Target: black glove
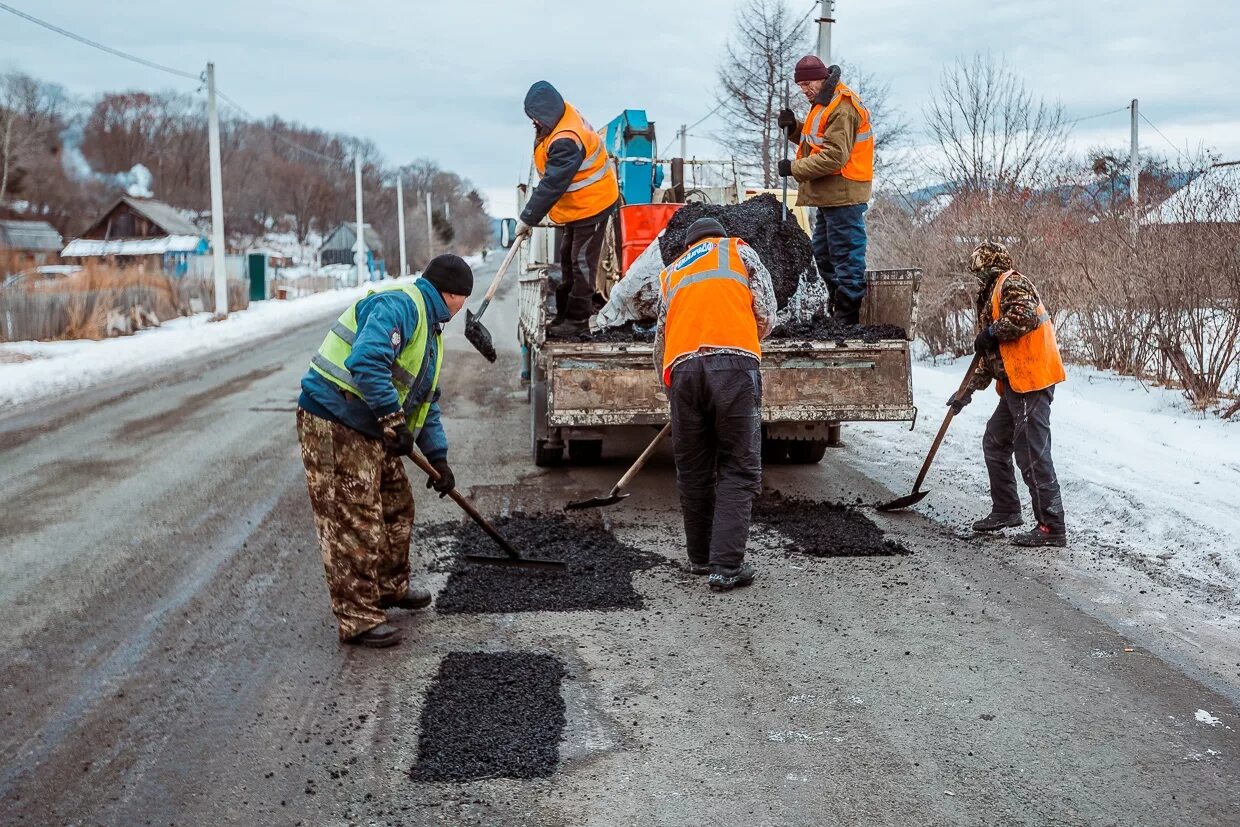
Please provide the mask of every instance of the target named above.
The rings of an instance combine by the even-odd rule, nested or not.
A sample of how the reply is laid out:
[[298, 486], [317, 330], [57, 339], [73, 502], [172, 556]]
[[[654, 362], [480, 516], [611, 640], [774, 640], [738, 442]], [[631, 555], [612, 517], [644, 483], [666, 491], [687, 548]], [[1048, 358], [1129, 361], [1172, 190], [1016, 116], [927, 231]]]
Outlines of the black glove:
[[989, 325], [980, 331], [977, 335], [974, 342], [974, 349], [975, 353], [981, 353], [993, 351], [998, 349], [998, 341], [991, 331]]
[[439, 493], [441, 499], [454, 489], [455, 485], [455, 481], [454, 474], [445, 459], [441, 459], [430, 463], [439, 475], [439, 480], [433, 480], [428, 476], [426, 486], [429, 490], [432, 488]]
[[786, 135], [790, 137], [798, 126], [798, 122], [792, 110], [785, 108], [780, 111], [778, 115], [777, 122], [778, 126]]
[[778, 174], [783, 177], [788, 177], [792, 175], [792, 161], [788, 159], [783, 159], [778, 162]]
[[414, 437], [408, 426], [407, 419], [403, 411], [397, 411], [382, 417], [379, 421], [382, 431], [382, 440], [387, 451], [390, 456], [406, 456], [410, 454], [414, 445]]
[[971, 388], [963, 392], [954, 393], [948, 400], [947, 405], [952, 409], [954, 414], [960, 414], [963, 409], [972, 401], [973, 391]]

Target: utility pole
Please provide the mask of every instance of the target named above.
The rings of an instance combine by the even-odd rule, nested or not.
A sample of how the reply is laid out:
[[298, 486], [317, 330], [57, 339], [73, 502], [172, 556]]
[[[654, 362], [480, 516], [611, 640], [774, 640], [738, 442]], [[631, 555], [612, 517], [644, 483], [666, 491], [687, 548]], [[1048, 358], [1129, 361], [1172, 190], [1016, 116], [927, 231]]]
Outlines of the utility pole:
[[354, 261], [356, 266], [356, 284], [359, 285], [364, 281], [368, 280], [368, 276], [364, 277], [363, 272], [366, 262], [364, 235], [362, 181], [362, 162], [360, 148], [356, 149], [355, 160], [355, 190], [356, 212], [356, 237]]
[[1138, 124], [1139, 113], [1138, 106], [1138, 99], [1133, 99], [1131, 103], [1131, 134], [1130, 157], [1130, 193], [1132, 204], [1132, 232], [1135, 239], [1138, 232], [1139, 220], [1139, 157]]
[[426, 194], [426, 209], [427, 219], [428, 241], [429, 245], [428, 252], [428, 258], [433, 258], [435, 245], [433, 221], [432, 220], [432, 196], [429, 190]]
[[819, 26], [817, 56], [827, 65], [831, 66], [831, 43], [832, 25], [834, 21], [835, 0], [821, 0], [820, 16], [817, 21]]
[[680, 157], [683, 159], [687, 158], [687, 124], [682, 124], [679, 131], [680, 145]]
[[215, 301], [215, 311], [217, 316], [228, 316], [227, 279], [225, 265], [225, 236], [223, 218], [222, 169], [218, 115], [216, 97], [214, 63], [207, 63], [209, 148], [209, 169], [211, 193], [213, 266]]
[[402, 175], [398, 174], [396, 185], [396, 189], [398, 205], [398, 229], [400, 264], [399, 276], [404, 277], [408, 272], [407, 267], [406, 246], [405, 225]]

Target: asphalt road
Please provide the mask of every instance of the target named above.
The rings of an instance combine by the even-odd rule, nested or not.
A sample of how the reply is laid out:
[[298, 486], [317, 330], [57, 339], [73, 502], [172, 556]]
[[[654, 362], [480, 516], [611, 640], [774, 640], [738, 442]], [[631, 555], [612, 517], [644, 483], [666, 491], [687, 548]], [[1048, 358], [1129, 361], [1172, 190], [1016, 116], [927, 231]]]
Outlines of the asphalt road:
[[[1141, 630], [1078, 610], [1001, 545], [968, 544], [915, 515], [875, 519], [915, 554], [900, 558], [801, 559], [767, 551], [760, 531], [750, 543], [762, 577], [750, 590], [711, 596], [701, 580], [663, 570], [639, 573], [635, 582], [647, 605], [640, 611], [398, 616], [407, 638], [396, 650], [371, 651], [337, 645], [292, 426], [298, 380], [328, 321], [323, 318], [247, 349], [7, 415], [0, 429], [0, 825], [107, 824], [867, 825], [978, 824], [1235, 825], [1240, 822], [1240, 716], [1236, 678], [1200, 682], [1191, 666], [1145, 647]], [[553, 653], [569, 667], [563, 691], [568, 717], [557, 773], [548, 779], [425, 784], [411, 781], [423, 692], [447, 652], [485, 650]], [[452, 325], [444, 405], [457, 477], [487, 511], [557, 509], [564, 501], [608, 490], [643, 436], [611, 442], [602, 468], [538, 471], [529, 460], [527, 409], [511, 344], [493, 367], [464, 344], [459, 320]], [[680, 538], [671, 463], [665, 453], [650, 465], [631, 499], [597, 517], [626, 542], [678, 560]], [[890, 495], [828, 455], [822, 466], [770, 468], [767, 486], [820, 499], [876, 501]], [[485, 320], [503, 346], [514, 327], [515, 291], [506, 291]], [[455, 518], [450, 506], [418, 488], [419, 521]]]

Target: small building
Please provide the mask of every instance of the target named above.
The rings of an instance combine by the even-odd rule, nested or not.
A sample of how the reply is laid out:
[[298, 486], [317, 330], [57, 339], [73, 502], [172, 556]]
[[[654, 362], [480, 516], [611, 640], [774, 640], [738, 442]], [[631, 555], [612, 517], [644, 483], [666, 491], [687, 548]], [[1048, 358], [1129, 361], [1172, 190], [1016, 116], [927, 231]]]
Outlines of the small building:
[[124, 266], [160, 271], [176, 276], [186, 275], [190, 258], [206, 255], [210, 249], [205, 236], [184, 213], [168, 204], [151, 199], [121, 196], [79, 237], [71, 241], [61, 253], [62, 258], [80, 260], [105, 260]]
[[20, 220], [0, 220], [0, 271], [17, 272], [42, 266], [56, 264], [59, 260], [59, 253], [64, 244], [61, 234], [50, 224], [44, 221]]
[[[356, 222], [341, 222], [325, 239], [319, 250], [320, 266], [342, 264], [352, 265], [354, 261], [354, 250], [356, 243]], [[363, 239], [366, 255], [367, 270], [373, 275], [377, 272], [381, 274], [385, 272], [382, 239], [370, 224], [363, 224]]]
[[1147, 215], [1147, 223], [1163, 225], [1208, 224], [1240, 224], [1240, 160], [1214, 164], [1186, 185], [1177, 190]]

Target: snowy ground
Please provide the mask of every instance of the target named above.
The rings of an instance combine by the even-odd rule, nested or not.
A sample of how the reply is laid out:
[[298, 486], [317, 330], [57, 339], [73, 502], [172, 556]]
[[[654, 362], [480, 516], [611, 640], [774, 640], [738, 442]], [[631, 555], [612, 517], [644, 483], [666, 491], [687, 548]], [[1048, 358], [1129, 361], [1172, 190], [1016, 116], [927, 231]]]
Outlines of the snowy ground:
[[210, 312], [171, 320], [156, 328], [140, 331], [134, 335], [97, 341], [85, 340], [46, 342], [21, 342], [0, 344], [0, 412], [19, 403], [28, 403], [60, 393], [77, 391], [146, 369], [167, 364], [181, 358], [244, 345], [255, 338], [267, 336], [296, 326], [307, 320], [345, 307], [355, 298], [364, 293], [368, 286], [324, 292], [289, 301], [259, 301], [219, 322], [210, 322]]
[[[1072, 365], [1067, 382], [1058, 386], [1052, 411], [1053, 455], [1061, 483], [1073, 548], [1115, 549], [1147, 571], [1161, 570], [1194, 584], [1235, 592], [1240, 577], [1240, 424], [1191, 411], [1177, 391], [1145, 386], [1134, 379]], [[851, 424], [846, 427], [844, 459], [900, 493], [909, 490], [945, 412], [945, 402], [958, 385], [968, 362], [957, 360], [914, 364], [914, 394], [921, 413], [914, 432], [900, 432], [891, 424]], [[955, 418], [923, 487], [934, 492], [915, 508], [922, 513], [964, 531], [989, 509], [988, 486], [981, 450], [982, 432], [997, 400], [992, 390], [976, 394], [972, 405]], [[1031, 520], [1026, 489], [1020, 482], [1026, 520]]]

